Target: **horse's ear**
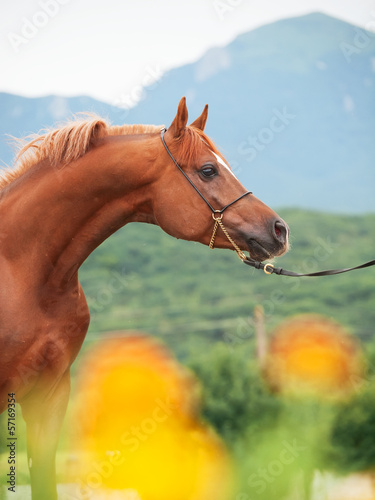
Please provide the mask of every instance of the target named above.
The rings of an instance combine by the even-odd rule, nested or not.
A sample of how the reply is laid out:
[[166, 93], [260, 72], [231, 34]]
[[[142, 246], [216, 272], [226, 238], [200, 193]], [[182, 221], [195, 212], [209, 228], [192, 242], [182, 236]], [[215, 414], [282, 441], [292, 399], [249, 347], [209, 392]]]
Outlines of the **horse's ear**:
[[180, 137], [183, 133], [186, 127], [188, 118], [188, 112], [186, 104], [186, 98], [182, 97], [179, 103], [177, 113], [173, 121], [168, 130], [168, 132], [172, 134], [174, 138]]
[[200, 129], [202, 131], [204, 131], [208, 115], [208, 104], [206, 104], [202, 113], [190, 126]]

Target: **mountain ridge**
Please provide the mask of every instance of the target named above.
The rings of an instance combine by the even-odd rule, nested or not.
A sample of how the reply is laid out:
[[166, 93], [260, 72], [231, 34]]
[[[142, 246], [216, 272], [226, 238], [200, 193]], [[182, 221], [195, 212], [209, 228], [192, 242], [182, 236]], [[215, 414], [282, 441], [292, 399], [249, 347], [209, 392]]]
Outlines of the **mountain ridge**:
[[[150, 87], [144, 89], [144, 98], [132, 109], [123, 109], [83, 96], [68, 98], [57, 96], [30, 99], [0, 93], [0, 106], [4, 111], [0, 120], [0, 133], [22, 136], [53, 124], [78, 111], [95, 112], [115, 123], [164, 123], [168, 126], [174, 116], [179, 99], [186, 94], [191, 121], [199, 114], [207, 101], [210, 106], [207, 132], [222, 150], [240, 180], [267, 203], [273, 206], [297, 206], [302, 208], [342, 213], [359, 213], [375, 211], [373, 158], [375, 154], [375, 103], [373, 98], [375, 83], [375, 44], [371, 33], [320, 13], [281, 20], [240, 35], [225, 47], [213, 47], [197, 61], [168, 71]], [[1, 142], [0, 158], [9, 164], [11, 152]], [[342, 45], [356, 48], [349, 63]], [[356, 47], [356, 36], [362, 36], [362, 48]], [[363, 43], [367, 35], [369, 43]]]

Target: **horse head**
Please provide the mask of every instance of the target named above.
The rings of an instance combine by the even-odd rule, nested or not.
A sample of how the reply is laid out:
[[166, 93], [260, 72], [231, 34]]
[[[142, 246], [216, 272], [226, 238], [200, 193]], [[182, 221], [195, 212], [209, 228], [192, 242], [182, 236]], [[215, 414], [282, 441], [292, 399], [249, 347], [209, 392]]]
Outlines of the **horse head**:
[[[250, 257], [256, 260], [263, 260], [284, 254], [288, 248], [289, 229], [285, 222], [271, 209], [243, 187], [214, 143], [204, 132], [208, 114], [207, 104], [202, 113], [195, 121], [188, 125], [188, 114], [185, 98], [181, 98], [176, 116], [160, 142], [161, 149], [159, 157], [163, 163], [161, 167], [162, 171], [154, 197], [154, 215], [158, 225], [165, 231], [175, 237], [209, 245], [214, 235], [214, 245], [219, 248], [232, 248], [236, 246], [242, 251], [249, 251]], [[216, 218], [221, 220], [220, 228], [212, 235]]]

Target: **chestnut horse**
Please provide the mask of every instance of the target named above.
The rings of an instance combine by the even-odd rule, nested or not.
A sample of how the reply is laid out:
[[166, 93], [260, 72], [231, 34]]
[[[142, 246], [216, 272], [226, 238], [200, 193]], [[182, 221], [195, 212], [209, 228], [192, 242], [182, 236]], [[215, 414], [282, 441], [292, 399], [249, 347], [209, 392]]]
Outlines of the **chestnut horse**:
[[[27, 447], [33, 500], [56, 500], [55, 456], [60, 431], [70, 393], [70, 368], [80, 349], [88, 328], [90, 315], [83, 291], [78, 280], [78, 270], [89, 254], [114, 232], [129, 222], [143, 222], [157, 225], [174, 237], [209, 244], [214, 223], [207, 202], [216, 210], [230, 204], [224, 215], [226, 232], [241, 250], [250, 252], [251, 257], [260, 260], [285, 253], [288, 245], [288, 227], [276, 214], [241, 185], [214, 144], [204, 133], [208, 107], [191, 125], [187, 125], [188, 113], [184, 97], [171, 125], [161, 139], [160, 127], [141, 125], [111, 127], [97, 117], [70, 123], [63, 127], [35, 137], [19, 151], [17, 167], [0, 177], [0, 304], [1, 365], [0, 370], [0, 413], [8, 408], [8, 395], [13, 394], [20, 405], [27, 429]], [[232, 248], [232, 244], [219, 227], [215, 241], [217, 247]], [[189, 178], [206, 202], [199, 197], [183, 175]], [[172, 155], [181, 167], [183, 176], [172, 159]]]

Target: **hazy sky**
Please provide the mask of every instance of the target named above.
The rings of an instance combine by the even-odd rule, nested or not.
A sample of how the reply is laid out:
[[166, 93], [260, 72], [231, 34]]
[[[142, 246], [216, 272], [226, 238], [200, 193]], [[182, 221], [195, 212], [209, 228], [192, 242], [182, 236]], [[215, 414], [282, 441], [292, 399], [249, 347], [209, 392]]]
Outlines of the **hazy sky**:
[[375, 27], [375, 0], [136, 0], [1, 0], [0, 9], [0, 90], [28, 96], [37, 96], [54, 93], [67, 96], [85, 94], [114, 104], [124, 92], [137, 94], [137, 85], [149, 83], [167, 69], [197, 60], [209, 47], [225, 45], [239, 34], [281, 18], [296, 16], [315, 11], [320, 11], [363, 27]]

